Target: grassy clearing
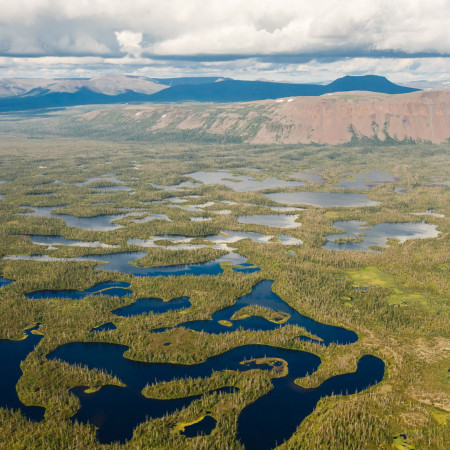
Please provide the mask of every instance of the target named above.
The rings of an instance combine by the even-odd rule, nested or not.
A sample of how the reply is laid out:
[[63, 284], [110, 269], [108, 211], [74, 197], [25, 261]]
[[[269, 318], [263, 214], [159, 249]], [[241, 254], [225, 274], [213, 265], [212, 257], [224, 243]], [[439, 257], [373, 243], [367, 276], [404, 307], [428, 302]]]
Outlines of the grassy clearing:
[[348, 274], [354, 283], [354, 287], [359, 289], [375, 287], [382, 287], [390, 289], [393, 292], [385, 298], [389, 305], [401, 306], [413, 303], [419, 304], [426, 307], [427, 303], [425, 298], [423, 295], [414, 293], [407, 293], [392, 276], [383, 272], [377, 268], [372, 266], [368, 266], [360, 269], [351, 269], [347, 271]]

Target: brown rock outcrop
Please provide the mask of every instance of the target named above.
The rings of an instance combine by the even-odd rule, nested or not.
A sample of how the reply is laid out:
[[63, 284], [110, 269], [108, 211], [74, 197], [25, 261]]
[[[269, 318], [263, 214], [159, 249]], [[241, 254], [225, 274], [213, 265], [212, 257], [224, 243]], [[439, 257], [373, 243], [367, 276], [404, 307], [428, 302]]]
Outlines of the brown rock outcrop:
[[[129, 121], [138, 121], [143, 127], [151, 132], [174, 132], [186, 130], [221, 136], [238, 137], [245, 142], [256, 144], [295, 144], [304, 143], [337, 144], [349, 142], [354, 138], [374, 138], [383, 141], [387, 138], [399, 140], [429, 141], [433, 143], [442, 143], [450, 140], [450, 89], [439, 91], [421, 91], [407, 94], [391, 95], [363, 92], [334, 93], [318, 97], [299, 97], [243, 103], [219, 104], [205, 104], [151, 105], [128, 106], [100, 112], [95, 116], [90, 113], [78, 116], [78, 121], [108, 121], [107, 115], [112, 113], [121, 116], [124, 132]], [[121, 128], [116, 120], [115, 126]]]

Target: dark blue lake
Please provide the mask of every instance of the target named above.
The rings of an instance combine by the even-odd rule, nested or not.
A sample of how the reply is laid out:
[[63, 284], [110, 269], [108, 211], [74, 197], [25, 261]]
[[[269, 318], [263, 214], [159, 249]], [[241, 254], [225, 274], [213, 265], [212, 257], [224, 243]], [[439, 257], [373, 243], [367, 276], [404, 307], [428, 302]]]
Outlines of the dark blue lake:
[[0, 372], [0, 407], [17, 410], [20, 410], [22, 414], [30, 420], [38, 421], [43, 420], [45, 409], [41, 407], [31, 406], [26, 406], [19, 400], [16, 389], [16, 385], [22, 374], [20, 364], [35, 347], [39, 343], [43, 336], [32, 334], [31, 331], [37, 329], [38, 325], [34, 328], [26, 330], [26, 339], [17, 341], [11, 340], [0, 340], [1, 369]]
[[109, 296], [121, 297], [131, 295], [132, 291], [129, 289], [130, 283], [115, 281], [107, 281], [109, 282], [99, 283], [83, 291], [77, 290], [42, 290], [33, 292], [25, 295], [29, 299], [66, 298], [76, 300], [82, 299], [88, 296], [108, 295]]
[[217, 422], [212, 416], [207, 415], [200, 421], [191, 425], [185, 427], [184, 431], [182, 431], [179, 433], [187, 437], [194, 437], [202, 435], [210, 435], [213, 430], [216, 426]]
[[72, 258], [55, 258], [44, 255], [28, 255], [10, 256], [3, 258], [10, 260], [20, 260], [50, 262], [64, 262], [90, 261], [100, 263], [96, 270], [111, 271], [130, 274], [134, 276], [150, 277], [161, 276], [176, 276], [191, 275], [195, 276], [208, 275], [213, 276], [218, 275], [224, 272], [220, 264], [228, 264], [232, 266], [238, 266], [233, 270], [237, 272], [242, 269], [246, 273], [259, 271], [259, 268], [254, 268], [243, 267], [242, 264], [246, 262], [247, 258], [236, 253], [232, 252], [226, 254], [214, 260], [201, 263], [196, 263], [164, 266], [143, 267], [137, 262], [148, 254], [144, 251], [137, 251], [135, 252], [127, 252], [98, 255], [89, 255]]
[[143, 267], [134, 262], [146, 256], [147, 252], [131, 252], [81, 257], [77, 260], [90, 260], [105, 263], [95, 268], [98, 270], [115, 271], [123, 273], [127, 273], [136, 276], [147, 276], [151, 277], [160, 276], [175, 276], [192, 275], [196, 276], [207, 275], [218, 275], [224, 272], [220, 264], [227, 263], [234, 265], [240, 265], [246, 262], [247, 258], [235, 253], [229, 253], [214, 260], [201, 263], [197, 263], [176, 265], [147, 267]]
[[243, 263], [241, 266], [233, 268], [232, 270], [237, 273], [240, 273], [247, 274], [259, 272], [261, 269], [257, 267], [254, 267], [250, 265], [246, 266]]
[[94, 332], [109, 331], [117, 329], [117, 328], [114, 323], [110, 322], [109, 322], [96, 327], [91, 329], [90, 332]]
[[[303, 327], [309, 332], [321, 338], [324, 345], [328, 345], [332, 343], [339, 344], [349, 344], [357, 341], [358, 337], [356, 333], [341, 327], [323, 324], [312, 319], [302, 315], [284, 301], [276, 294], [272, 290], [273, 280], [264, 280], [254, 286], [251, 293], [237, 299], [234, 305], [223, 309], [212, 314], [212, 320], [201, 320], [182, 323], [177, 326], [197, 331], [203, 331], [212, 334], [216, 334], [235, 331], [240, 329], [247, 330], [272, 330], [284, 325], [295, 325]], [[254, 305], [265, 307], [277, 312], [281, 312], [289, 315], [289, 319], [281, 324], [272, 322], [261, 317], [253, 316], [239, 320], [232, 320], [232, 316], [243, 308], [243, 307]], [[227, 321], [229, 326], [225, 326], [219, 323], [219, 321]]]
[[[260, 345], [250, 345], [237, 347], [222, 354], [211, 358], [202, 363], [191, 365], [152, 363], [146, 363], [129, 360], [122, 356], [128, 347], [114, 344], [96, 343], [69, 343], [60, 347], [47, 356], [51, 359], [60, 359], [71, 364], [81, 364], [91, 369], [96, 368], [118, 376], [128, 387], [104, 386], [97, 392], [89, 394], [84, 393], [85, 388], [79, 387], [71, 390], [80, 398], [81, 408], [72, 419], [85, 423], [89, 422], [99, 428], [97, 435], [100, 442], [107, 443], [118, 441], [123, 442], [132, 437], [133, 429], [140, 423], [150, 418], [160, 417], [188, 405], [200, 396], [190, 397], [186, 399], [158, 400], [145, 398], [140, 392], [147, 384], [179, 378], [192, 377], [209, 377], [214, 371], [232, 370], [243, 371], [256, 368], [254, 364], [244, 365], [240, 362], [265, 357], [274, 357], [283, 358], [299, 377], [314, 372], [320, 364], [320, 358], [310, 353]], [[271, 369], [271, 366], [263, 366], [265, 370]]]
[[238, 420], [238, 438], [247, 450], [259, 450], [272, 449], [279, 445], [292, 436], [298, 426], [307, 416], [313, 412], [319, 400], [323, 397], [334, 395], [348, 395], [360, 392], [380, 382], [384, 375], [384, 364], [382, 360], [374, 356], [366, 355], [359, 360], [356, 372], [335, 376], [323, 382], [319, 387], [312, 389], [304, 389], [293, 382], [299, 376], [289, 363], [289, 374], [285, 377], [272, 379], [274, 388], [267, 394], [245, 408], [241, 413]]
[[[183, 399], [159, 400], [145, 398], [141, 393], [146, 384], [188, 377], [209, 377], [213, 372], [227, 370], [244, 371], [252, 369], [271, 370], [272, 366], [268, 364], [256, 365], [252, 360], [259, 358], [280, 358], [288, 364], [288, 375], [281, 378], [272, 378], [273, 389], [242, 410], [238, 423], [238, 437], [247, 449], [270, 449], [289, 438], [303, 419], [313, 411], [320, 398], [333, 394], [349, 394], [361, 391], [382, 380], [384, 373], [384, 363], [378, 358], [367, 355], [361, 358], [356, 372], [331, 378], [315, 389], [303, 389], [295, 384], [294, 380], [316, 371], [320, 363], [320, 358], [313, 354], [263, 345], [248, 345], [234, 348], [220, 355], [210, 358], [200, 364], [188, 365], [138, 362], [122, 358], [127, 346], [102, 343], [69, 343], [58, 348], [47, 356], [52, 359], [59, 359], [71, 364], [80, 364], [89, 368], [104, 370], [117, 376], [125, 383], [127, 387], [106, 386], [91, 394], [86, 394], [83, 386], [70, 390], [80, 398], [81, 408], [72, 419], [84, 423], [90, 423], [98, 427], [97, 436], [101, 443], [124, 442], [132, 437], [133, 429], [148, 418], [156, 418], [172, 412], [177, 408], [185, 407], [200, 396], [190, 397]], [[235, 393], [232, 387], [219, 393], [226, 395]]]
[[6, 278], [2, 277], [0, 277], [0, 288], [4, 286], [6, 286], [14, 282], [12, 281], [14, 280], [10, 280]]
[[145, 398], [138, 390], [109, 385], [103, 387], [96, 393], [85, 393], [86, 387], [74, 387], [69, 391], [76, 395], [80, 400], [82, 407], [72, 419], [82, 423], [90, 423], [98, 427], [97, 438], [102, 443], [120, 442], [124, 443], [132, 438], [134, 428], [147, 420], [165, 416], [187, 407], [193, 402], [199, 399], [204, 395], [215, 393], [219, 395], [231, 394], [238, 391], [238, 388], [227, 387], [184, 398], [178, 398], [165, 400]]
[[177, 297], [179, 298], [174, 298], [168, 301], [158, 298], [146, 298], [138, 299], [136, 302], [113, 311], [113, 314], [123, 317], [129, 317], [137, 315], [152, 313], [157, 314], [189, 308], [191, 304], [188, 297]]

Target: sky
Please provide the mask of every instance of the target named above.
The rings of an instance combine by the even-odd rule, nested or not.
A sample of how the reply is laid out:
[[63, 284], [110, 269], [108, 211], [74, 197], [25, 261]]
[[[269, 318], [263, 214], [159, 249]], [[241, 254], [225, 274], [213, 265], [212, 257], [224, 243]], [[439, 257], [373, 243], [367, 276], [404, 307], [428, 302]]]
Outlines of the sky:
[[327, 82], [344, 75], [382, 74], [395, 82], [424, 80], [441, 81], [450, 79], [450, 0], [157, 0], [0, 0], [0, 78], [15, 77], [57, 78], [65, 77], [85, 78], [114, 73], [155, 77], [198, 76], [222, 76], [240, 79], [260, 79], [295, 82]]

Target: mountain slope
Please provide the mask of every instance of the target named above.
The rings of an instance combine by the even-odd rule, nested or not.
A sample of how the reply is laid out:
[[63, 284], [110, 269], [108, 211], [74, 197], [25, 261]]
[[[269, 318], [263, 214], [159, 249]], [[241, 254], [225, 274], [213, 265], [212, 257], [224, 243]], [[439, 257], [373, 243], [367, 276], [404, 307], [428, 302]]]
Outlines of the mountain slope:
[[110, 104], [136, 102], [144, 102], [148, 101], [149, 95], [132, 91], [128, 91], [115, 95], [109, 95], [93, 91], [85, 87], [81, 87], [74, 92], [53, 92], [49, 89], [36, 88], [24, 95], [19, 97], [9, 97], [0, 99], [0, 112], [4, 112], [25, 111], [41, 109], [69, 107], [74, 106], [99, 104]]
[[153, 140], [161, 136], [177, 139], [210, 140], [247, 142], [257, 144], [299, 144], [304, 143], [337, 144], [365, 138], [383, 141], [387, 139], [429, 141], [437, 143], [450, 141], [450, 91], [421, 91], [408, 94], [394, 95], [360, 92], [328, 94], [320, 97], [302, 97], [244, 103], [220, 104], [149, 105], [118, 107], [94, 111], [64, 119], [65, 123], [60, 124], [61, 129], [78, 136], [119, 136], [123, 139]]
[[324, 91], [323, 86], [316, 85], [281, 83], [258, 81], [226, 80], [225, 81], [196, 85], [176, 85], [168, 89], [164, 92], [159, 92], [151, 96], [151, 102], [188, 102], [188, 101], [221, 103], [232, 102], [251, 101], [269, 99], [273, 99], [290, 96], [321, 95]]
[[41, 79], [33, 78], [29, 79], [25, 78], [4, 78], [0, 80], [0, 98], [4, 97], [8, 97], [21, 95], [25, 94], [31, 90], [37, 88], [41, 88], [46, 87], [53, 82], [53, 80], [47, 79]]
[[417, 89], [400, 86], [390, 82], [385, 77], [373, 76], [346, 76], [326, 85], [281, 83], [258, 81], [226, 80], [219, 82], [196, 85], [177, 85], [152, 95], [151, 102], [185, 102], [189, 101], [212, 102], [227, 102], [252, 101], [293, 96], [318, 96], [328, 93], [350, 91], [367, 91], [393, 94], [397, 94], [413, 92]]
[[120, 75], [107, 75], [85, 80], [60, 80], [48, 86], [49, 92], [76, 92], [80, 89], [86, 89], [96, 93], [112, 96], [132, 92], [150, 95], [168, 87], [169, 86], [149, 78], [143, 77]]
[[164, 85], [170, 86], [170, 87], [178, 85], [195, 85], [211, 83], [227, 80], [230, 80], [230, 78], [214, 77], [178, 77], [176, 78], [151, 78], [155, 81]]
[[340, 78], [325, 86], [327, 93], [337, 92], [358, 91], [367, 91], [391, 94], [401, 94], [415, 91], [416, 89], [408, 87], [400, 86], [391, 82], [384, 77], [371, 75], [367, 75], [365, 76], [347, 76]]
[[[416, 91], [415, 89], [399, 86], [390, 82], [383, 77], [374, 76], [356, 77], [345, 77], [326, 85], [280, 83], [261, 81], [248, 81], [202, 77], [154, 80], [149, 78], [111, 75], [87, 80], [59, 80], [42, 87], [35, 88], [25, 94], [0, 99], [0, 112], [23, 111], [38, 109], [94, 104], [109, 104], [133, 102], [169, 103], [196, 102], [206, 102], [223, 103], [261, 100], [295, 96], [319, 96], [331, 92], [362, 90], [386, 93], [403, 93]], [[170, 83], [170, 87], [162, 83]]]

